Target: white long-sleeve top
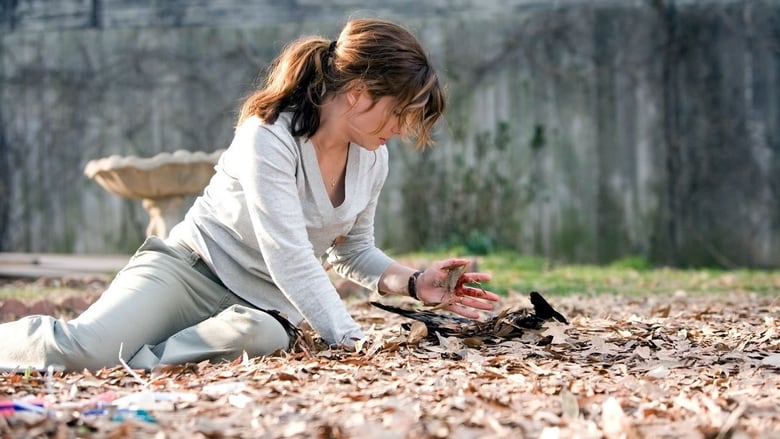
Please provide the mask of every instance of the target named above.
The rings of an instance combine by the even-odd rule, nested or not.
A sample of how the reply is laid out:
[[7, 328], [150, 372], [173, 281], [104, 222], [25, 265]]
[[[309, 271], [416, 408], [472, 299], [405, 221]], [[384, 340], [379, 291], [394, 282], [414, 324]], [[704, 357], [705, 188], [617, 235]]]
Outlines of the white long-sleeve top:
[[323, 267], [324, 259], [340, 274], [375, 292], [380, 276], [393, 261], [374, 245], [374, 217], [378, 198], [388, 172], [388, 157], [386, 145], [372, 152], [352, 143], [349, 147], [345, 183], [345, 201], [339, 206], [333, 207], [324, 185], [314, 148], [308, 139], [292, 137], [290, 130], [290, 114], [282, 114], [274, 124], [265, 124], [257, 117], [249, 118], [237, 128], [232, 143], [219, 159], [215, 175], [181, 222], [172, 229], [169, 239], [182, 241], [193, 248], [231, 291], [261, 309], [281, 311], [295, 326], [305, 318], [327, 343], [351, 343], [364, 335], [351, 317]]

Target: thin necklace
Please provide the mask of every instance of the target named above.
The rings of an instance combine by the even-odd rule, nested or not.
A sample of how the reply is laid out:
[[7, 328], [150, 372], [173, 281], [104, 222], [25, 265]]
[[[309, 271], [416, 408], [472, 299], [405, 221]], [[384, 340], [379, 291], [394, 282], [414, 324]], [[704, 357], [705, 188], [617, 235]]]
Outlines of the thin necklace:
[[[335, 188], [341, 175], [340, 174], [330, 178], [330, 186], [332, 189]], [[313, 142], [312, 143], [313, 147], [314, 145], [315, 151], [320, 151], [319, 147]], [[346, 150], [345, 156], [348, 157], [349, 151], [349, 145]], [[346, 169], [346, 164], [345, 167]]]

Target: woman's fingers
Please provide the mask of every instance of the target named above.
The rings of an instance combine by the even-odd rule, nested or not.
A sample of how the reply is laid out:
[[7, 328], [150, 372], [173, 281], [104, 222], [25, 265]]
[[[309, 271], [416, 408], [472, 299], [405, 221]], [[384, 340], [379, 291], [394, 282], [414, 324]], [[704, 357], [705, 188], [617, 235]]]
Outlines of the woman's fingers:
[[489, 311], [493, 309], [494, 307], [493, 303], [480, 300], [467, 296], [460, 296], [456, 302], [465, 307], [482, 310]]
[[448, 259], [445, 259], [437, 262], [440, 266], [437, 268], [448, 270], [467, 265], [471, 262], [469, 259], [459, 258], [452, 258]]
[[465, 273], [461, 276], [461, 280], [465, 283], [484, 282], [490, 281], [492, 277], [489, 273], [469, 272], [470, 273]]
[[473, 319], [477, 319], [481, 316], [479, 313], [459, 303], [454, 303], [445, 308], [449, 311], [460, 315], [467, 318]]
[[470, 287], [468, 286], [464, 286], [454, 293], [457, 295], [464, 296], [469, 296], [485, 300], [494, 302], [499, 300], [500, 298], [498, 295], [490, 291], [485, 290], [481, 288]]

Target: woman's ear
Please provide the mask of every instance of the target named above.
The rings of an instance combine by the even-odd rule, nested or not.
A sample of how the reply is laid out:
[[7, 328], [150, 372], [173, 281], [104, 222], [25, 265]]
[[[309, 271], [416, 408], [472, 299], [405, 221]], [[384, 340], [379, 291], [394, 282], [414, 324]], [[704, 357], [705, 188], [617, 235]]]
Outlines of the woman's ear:
[[362, 94], [366, 92], [367, 88], [364, 82], [359, 80], [354, 80], [348, 85], [346, 95], [347, 101], [350, 106], [353, 107], [357, 104], [360, 99]]

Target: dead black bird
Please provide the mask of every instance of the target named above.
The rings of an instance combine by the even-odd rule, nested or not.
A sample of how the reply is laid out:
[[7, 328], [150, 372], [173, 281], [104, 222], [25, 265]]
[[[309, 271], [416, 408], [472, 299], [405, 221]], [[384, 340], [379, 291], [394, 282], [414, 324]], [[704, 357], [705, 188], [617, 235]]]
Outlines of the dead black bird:
[[544, 323], [553, 319], [568, 325], [567, 319], [553, 308], [539, 293], [534, 291], [530, 293], [530, 300], [534, 309], [523, 309], [512, 311], [505, 309], [497, 315], [485, 321], [478, 321], [455, 315], [438, 313], [425, 310], [410, 310], [376, 302], [371, 302], [373, 306], [425, 323], [430, 336], [437, 332], [443, 336], [452, 336], [464, 338], [503, 339], [509, 339], [522, 336], [524, 329], [541, 329]]

